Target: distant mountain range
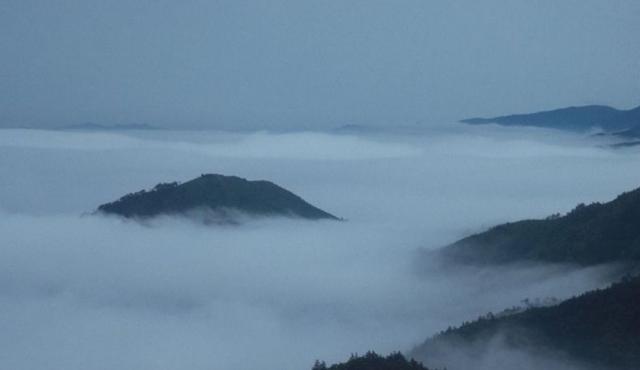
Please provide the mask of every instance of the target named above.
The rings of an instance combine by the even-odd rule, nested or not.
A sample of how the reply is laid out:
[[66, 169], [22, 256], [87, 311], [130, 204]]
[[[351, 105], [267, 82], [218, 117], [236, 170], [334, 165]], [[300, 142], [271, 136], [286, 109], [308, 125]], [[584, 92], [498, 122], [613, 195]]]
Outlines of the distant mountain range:
[[607, 203], [580, 204], [573, 210], [565, 215], [556, 214], [545, 219], [520, 221], [498, 225], [484, 232], [470, 236], [438, 250], [433, 254], [429, 253], [429, 258], [434, 257], [447, 262], [482, 265], [530, 261], [568, 263], [587, 265], [623, 261], [640, 261], [640, 188], [620, 195], [614, 200]]
[[518, 349], [558, 355], [566, 354], [589, 365], [594, 369], [640, 369], [640, 277], [626, 279], [605, 289], [592, 291], [550, 307], [537, 307], [513, 314], [501, 315], [488, 314], [473, 322], [464, 324], [457, 328], [451, 328], [429, 339], [408, 354], [411, 356], [437, 366], [445, 365], [452, 369], [456, 369], [455, 364], [458, 356], [462, 353], [472, 359], [490, 351], [501, 350], [494, 347], [497, 339], [502, 341], [503, 349], [511, 350]]
[[61, 127], [61, 129], [66, 130], [74, 130], [97, 131], [106, 131], [129, 130], [157, 130], [157, 127], [146, 124], [128, 124], [106, 125], [89, 122], [85, 123], [70, 125]]
[[269, 181], [249, 181], [240, 177], [215, 174], [207, 174], [181, 184], [176, 182], [159, 184], [149, 191], [144, 190], [126, 195], [116, 201], [98, 206], [97, 212], [118, 215], [123, 217], [144, 219], [162, 215], [185, 215], [195, 217], [206, 223], [233, 222], [237, 213], [252, 216], [275, 216], [296, 217], [313, 220], [322, 219], [338, 220], [337, 217], [313, 206], [291, 192]]
[[583, 132], [595, 128], [599, 128], [609, 133], [613, 133], [629, 137], [640, 137], [640, 106], [627, 110], [619, 110], [608, 106], [596, 105], [588, 105], [590, 106], [572, 107], [534, 113], [509, 115], [490, 118], [475, 118], [465, 119], [460, 122], [471, 124], [488, 124], [493, 123], [506, 126], [529, 126]]

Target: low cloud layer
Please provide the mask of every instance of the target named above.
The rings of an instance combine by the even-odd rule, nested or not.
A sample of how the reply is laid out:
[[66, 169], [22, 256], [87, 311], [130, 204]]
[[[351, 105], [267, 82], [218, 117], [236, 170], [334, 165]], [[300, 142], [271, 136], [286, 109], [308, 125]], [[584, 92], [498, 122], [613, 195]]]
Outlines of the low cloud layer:
[[[55, 368], [76, 369], [306, 369], [317, 357], [329, 361], [344, 360], [351, 352], [406, 350], [447, 326], [519, 303], [522, 299], [551, 296], [561, 298], [604, 284], [610, 271], [605, 267], [578, 269], [562, 266], [536, 266], [447, 273], [414, 263], [417, 248], [434, 248], [495, 223], [525, 217], [540, 217], [569, 210], [578, 202], [609, 199], [640, 184], [637, 151], [616, 152], [591, 146], [579, 139], [526, 141], [499, 132], [477, 135], [443, 133], [408, 136], [399, 135], [341, 136], [313, 133], [296, 134], [136, 133], [132, 135], [4, 130], [0, 140], [0, 236], [0, 342], [1, 362], [11, 369]], [[159, 218], [147, 226], [111, 217], [82, 215], [104, 202], [163, 181], [184, 180], [211, 172], [270, 180], [297, 193], [315, 205], [349, 220], [345, 222], [313, 222], [287, 219], [255, 220], [242, 225], [209, 227], [177, 218]]]
[[[527, 347], [520, 346], [516, 347], [507, 340], [505, 332], [498, 332], [494, 336], [471, 342], [442, 343], [428, 356], [418, 356], [419, 359], [425, 358], [432, 367], [445, 368], [455, 370], [471, 369], [477, 370], [511, 369], [534, 370], [546, 369], [563, 370], [596, 370], [600, 368], [574, 358], [562, 352], [547, 347], [543, 348], [536, 344], [532, 344]], [[523, 342], [533, 343], [529, 338], [533, 333], [528, 332], [521, 332]], [[515, 334], [511, 332], [511, 337]]]

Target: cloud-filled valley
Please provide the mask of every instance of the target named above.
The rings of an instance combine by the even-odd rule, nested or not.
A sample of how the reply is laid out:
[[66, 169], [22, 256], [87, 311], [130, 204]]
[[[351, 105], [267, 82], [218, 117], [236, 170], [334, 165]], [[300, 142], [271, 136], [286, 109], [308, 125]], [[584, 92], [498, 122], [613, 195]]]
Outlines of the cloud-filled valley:
[[[54, 368], [77, 369], [307, 369], [318, 358], [337, 362], [353, 352], [408, 350], [436, 332], [486, 313], [515, 305], [525, 298], [566, 297], [607, 284], [616, 273], [608, 265], [589, 268], [553, 265], [510, 266], [502, 268], [443, 271], [415, 261], [420, 248], [433, 249], [498, 223], [570, 211], [577, 203], [609, 200], [619, 193], [640, 186], [640, 157], [637, 149], [616, 150], [599, 147], [598, 139], [559, 134], [551, 138], [546, 130], [487, 128], [465, 132], [443, 130], [414, 133], [372, 133], [358, 136], [323, 133], [230, 133], [210, 131], [105, 133], [25, 130], [2, 130], [0, 137], [0, 314], [0, 362], [12, 369]], [[323, 209], [345, 218], [346, 222], [297, 220], [285, 218], [252, 220], [242, 225], [204, 226], [182, 218], [163, 217], [146, 224], [90, 214], [99, 204], [164, 181], [184, 181], [204, 173], [218, 173], [273, 181]]]

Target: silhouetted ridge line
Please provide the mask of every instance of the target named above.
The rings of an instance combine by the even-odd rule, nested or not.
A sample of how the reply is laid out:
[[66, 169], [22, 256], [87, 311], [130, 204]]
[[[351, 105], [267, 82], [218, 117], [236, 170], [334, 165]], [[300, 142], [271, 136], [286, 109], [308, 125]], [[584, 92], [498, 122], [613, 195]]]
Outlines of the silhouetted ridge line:
[[640, 368], [640, 297], [640, 277], [629, 277], [604, 289], [591, 291], [553, 306], [530, 308], [518, 313], [503, 315], [488, 314], [472, 322], [465, 323], [457, 328], [450, 328], [431, 338], [411, 351], [410, 355], [420, 359], [438, 359], [433, 362], [446, 361], [451, 349], [461, 351], [468, 351], [472, 356], [491, 349], [494, 338], [501, 338], [505, 349], [516, 349], [554, 353], [560, 352], [598, 368], [631, 370]]
[[181, 184], [176, 182], [159, 184], [149, 191], [144, 190], [126, 195], [116, 201], [98, 206], [98, 212], [110, 214], [115, 214], [128, 218], [146, 218], [162, 215], [184, 214], [200, 211], [215, 211], [217, 215], [223, 218], [230, 216], [230, 212], [237, 211], [254, 216], [278, 216], [297, 217], [307, 219], [328, 219], [337, 220], [338, 218], [308, 203], [298, 196], [287, 190], [271, 182], [262, 180], [256, 181], [251, 181], [235, 176], [226, 176], [218, 174], [206, 174]]
[[465, 264], [498, 264], [525, 261], [537, 261], [591, 265], [613, 262], [631, 262], [640, 260], [640, 188], [620, 195], [615, 200], [605, 203], [581, 204], [565, 215], [555, 214], [544, 219], [526, 220], [498, 225], [484, 232], [470, 236], [438, 250], [431, 257], [440, 258], [444, 261]]
[[506, 126], [528, 126], [575, 131], [587, 131], [593, 128], [600, 128], [609, 133], [620, 132], [625, 132], [627, 136], [639, 137], [640, 133], [640, 106], [629, 110], [619, 110], [608, 106], [596, 105], [571, 107], [533, 113], [508, 115], [489, 118], [474, 118], [466, 119], [459, 121], [468, 124], [488, 124], [493, 123]]
[[377, 353], [371, 351], [361, 356], [354, 354], [345, 362], [327, 366], [323, 361], [317, 361], [312, 368], [312, 370], [430, 370], [426, 367], [421, 363], [412, 359], [408, 360], [399, 352], [392, 353], [386, 357], [378, 355]]

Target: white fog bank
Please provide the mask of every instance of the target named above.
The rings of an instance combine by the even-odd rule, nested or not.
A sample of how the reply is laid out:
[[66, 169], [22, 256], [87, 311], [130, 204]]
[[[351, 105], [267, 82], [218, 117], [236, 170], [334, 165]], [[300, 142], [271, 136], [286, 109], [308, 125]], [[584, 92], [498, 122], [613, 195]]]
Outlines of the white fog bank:
[[[0, 363], [11, 369], [263, 369], [308, 370], [317, 357], [332, 362], [346, 359], [351, 352], [406, 350], [448, 326], [517, 304], [524, 298], [565, 297], [606, 284], [610, 271], [606, 266], [583, 269], [550, 265], [445, 273], [414, 265], [417, 248], [435, 248], [499, 222], [568, 211], [579, 202], [608, 201], [620, 192], [640, 186], [640, 150], [608, 150], [581, 138], [530, 136], [490, 129], [483, 133], [438, 132], [415, 135], [334, 135], [323, 133], [272, 134], [268, 133], [234, 134], [216, 132], [100, 133], [0, 130]], [[239, 226], [208, 227], [179, 218], [161, 218], [146, 226], [109, 217], [83, 215], [105, 202], [164, 181], [185, 181], [205, 172], [271, 180], [347, 221], [255, 220]]]

